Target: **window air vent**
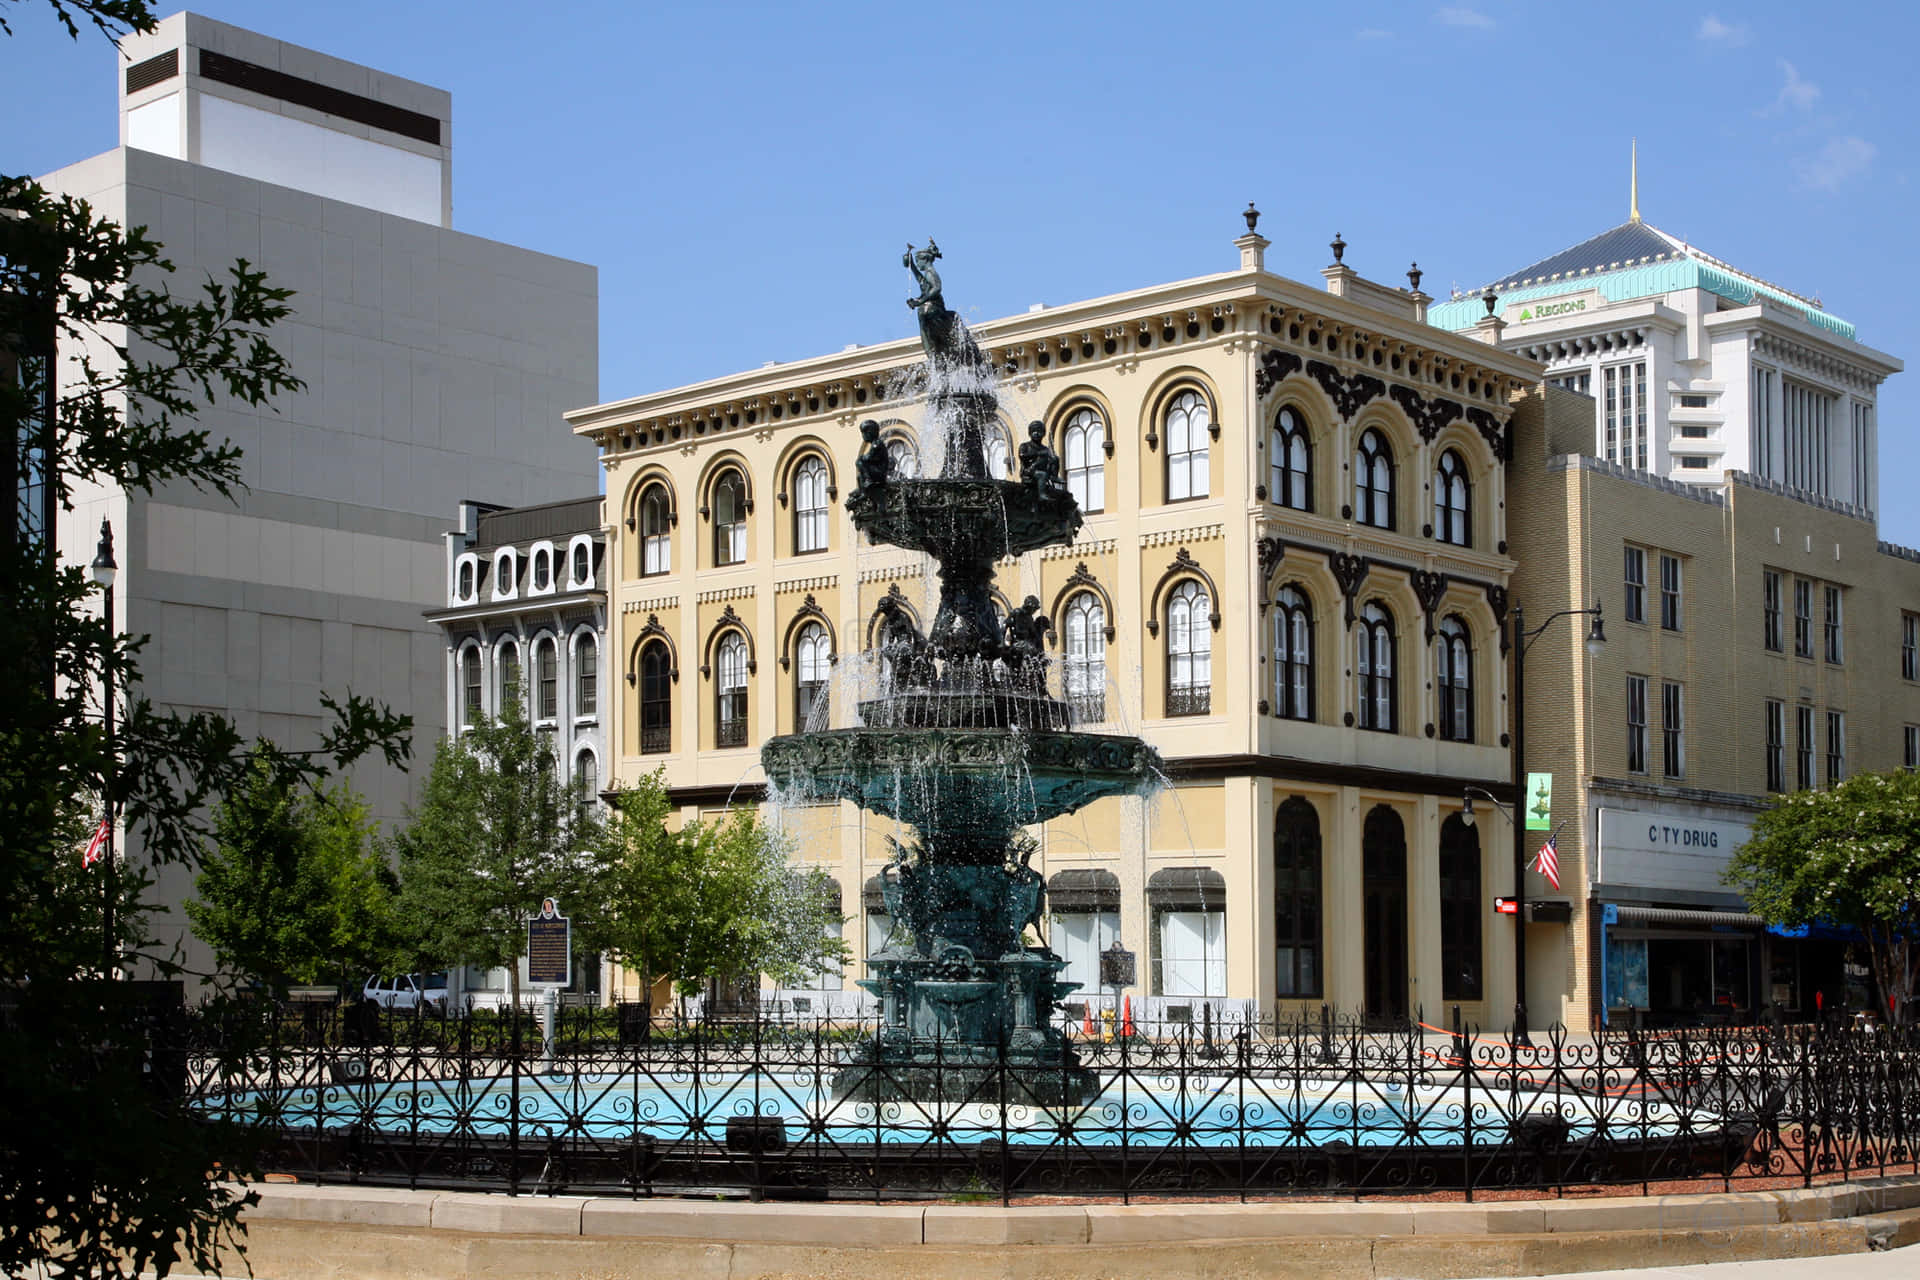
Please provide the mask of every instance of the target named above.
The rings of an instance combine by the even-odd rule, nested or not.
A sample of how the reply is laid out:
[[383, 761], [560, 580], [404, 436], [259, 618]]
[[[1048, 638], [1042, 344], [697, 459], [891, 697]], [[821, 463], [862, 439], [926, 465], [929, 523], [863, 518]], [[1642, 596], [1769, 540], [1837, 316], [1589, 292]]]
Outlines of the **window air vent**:
[[129, 67], [126, 72], [126, 92], [132, 94], [174, 78], [179, 72], [179, 50], [167, 51]]

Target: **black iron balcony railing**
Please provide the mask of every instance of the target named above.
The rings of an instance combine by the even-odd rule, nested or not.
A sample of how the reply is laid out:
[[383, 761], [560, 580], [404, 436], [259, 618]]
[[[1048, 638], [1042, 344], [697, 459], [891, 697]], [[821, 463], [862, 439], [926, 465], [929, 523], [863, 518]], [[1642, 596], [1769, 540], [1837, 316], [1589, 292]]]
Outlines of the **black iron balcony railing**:
[[747, 745], [748, 735], [748, 722], [744, 717], [719, 720], [716, 731], [716, 746], [721, 748], [740, 747]]
[[641, 754], [657, 754], [670, 752], [671, 746], [671, 724], [658, 724], [643, 727], [641, 735]]
[[1205, 715], [1210, 713], [1210, 685], [1172, 686], [1167, 689], [1167, 716], [1182, 716]]

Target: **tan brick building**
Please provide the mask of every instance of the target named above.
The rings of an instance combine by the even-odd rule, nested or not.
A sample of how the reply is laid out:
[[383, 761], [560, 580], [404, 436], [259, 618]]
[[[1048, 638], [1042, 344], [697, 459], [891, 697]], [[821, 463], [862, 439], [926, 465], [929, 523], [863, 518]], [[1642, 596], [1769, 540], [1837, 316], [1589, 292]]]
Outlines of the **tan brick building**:
[[[1559, 1017], [1572, 1027], [1637, 1008], [1653, 1022], [1754, 1019], [1775, 1008], [1789, 1019], [1865, 996], [1856, 973], [1849, 993], [1844, 944], [1815, 925], [1800, 939], [1767, 932], [1719, 875], [1770, 793], [1824, 784], [1841, 775], [1920, 764], [1920, 553], [1878, 541], [1868, 512], [1732, 471], [1717, 486], [1682, 484], [1594, 457], [1593, 400], [1551, 386], [1527, 399], [1515, 416], [1517, 452], [1511, 475], [1511, 538], [1521, 552], [1512, 588], [1531, 625], [1555, 611], [1603, 602], [1609, 643], [1594, 657], [1580, 644], [1585, 628], [1558, 623], [1527, 653], [1527, 770], [1552, 770], [1562, 883], [1573, 904], [1572, 924], [1530, 926], [1529, 1010], [1536, 1025]], [[1536, 874], [1528, 891], [1547, 891]]]
[[[1234, 270], [983, 323], [975, 334], [1003, 377], [1004, 438], [989, 453], [1004, 468], [1031, 421], [1040, 421], [1087, 516], [1076, 542], [1001, 565], [1003, 608], [1035, 595], [1052, 621], [1062, 689], [1089, 726], [1145, 736], [1166, 758], [1171, 784], [1154, 798], [1103, 801], [1037, 831], [1051, 895], [1050, 941], [1090, 983], [1095, 951], [1117, 938], [1141, 957], [1134, 999], [1177, 1017], [1319, 1007], [1441, 1018], [1443, 1004], [1485, 1021], [1513, 1003], [1508, 936], [1491, 911], [1507, 861], [1457, 818], [1468, 784], [1507, 794], [1506, 693], [1500, 634], [1511, 573], [1505, 465], [1515, 395], [1539, 380], [1538, 364], [1425, 324], [1426, 295], [1370, 282], [1336, 261], [1318, 289], [1269, 273], [1251, 224]], [[903, 339], [582, 409], [569, 421], [599, 446], [606, 473], [614, 694], [607, 774], [618, 783], [658, 768], [688, 815], [765, 797], [756, 749], [767, 736], [852, 721], [880, 603], [891, 595], [924, 619], [931, 614], [927, 564], [904, 551], [861, 545], [845, 512], [863, 420], [877, 421], [901, 465], [914, 465], [922, 405], [895, 393], [920, 350]], [[785, 810], [800, 856], [836, 880], [856, 963], [801, 994], [813, 1008], [849, 1005], [864, 957], [885, 930], [872, 880], [887, 857], [888, 823], [842, 805]], [[966, 268], [956, 263], [949, 294], [964, 301]]]

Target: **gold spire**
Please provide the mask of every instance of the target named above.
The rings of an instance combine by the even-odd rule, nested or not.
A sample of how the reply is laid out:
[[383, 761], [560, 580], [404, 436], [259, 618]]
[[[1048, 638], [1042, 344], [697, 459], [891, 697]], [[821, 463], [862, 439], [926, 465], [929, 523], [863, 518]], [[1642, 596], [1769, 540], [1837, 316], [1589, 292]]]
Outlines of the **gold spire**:
[[1638, 203], [1637, 154], [1637, 137], [1632, 141], [1631, 164], [1630, 195], [1630, 222], [1637, 223], [1642, 221]]

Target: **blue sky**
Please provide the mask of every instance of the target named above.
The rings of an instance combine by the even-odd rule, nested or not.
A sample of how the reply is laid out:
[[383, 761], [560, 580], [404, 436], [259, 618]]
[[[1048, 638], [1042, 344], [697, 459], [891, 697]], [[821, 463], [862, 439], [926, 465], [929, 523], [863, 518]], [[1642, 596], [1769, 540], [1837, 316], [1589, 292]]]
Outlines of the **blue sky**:
[[[1746, 270], [1822, 300], [1875, 348], [1920, 361], [1913, 271], [1917, 9], [1843, 4], [1383, 5], [783, 5], [202, 0], [198, 12], [450, 90], [454, 96], [455, 226], [599, 266], [603, 400], [911, 333], [899, 253], [907, 240], [940, 239], [949, 300], [975, 320], [1229, 268], [1246, 201], [1262, 208], [1272, 269], [1314, 280], [1337, 229], [1361, 272], [1395, 282], [1417, 258], [1430, 293], [1475, 286], [1625, 219], [1629, 137], [1640, 138], [1641, 208], [1647, 220]], [[31, 5], [0, 49], [0, 118], [29, 124], [9, 129], [0, 171], [39, 173], [109, 148], [116, 140], [115, 54], [96, 36], [70, 41]], [[1920, 545], [1920, 504], [1904, 498], [1920, 475], [1920, 367], [1887, 383], [1881, 398], [1883, 537]]]

